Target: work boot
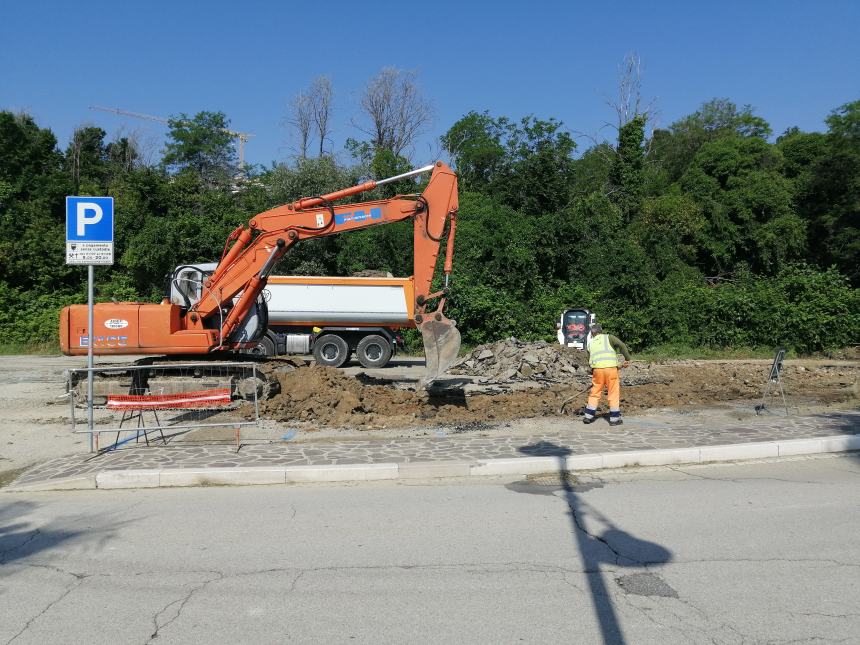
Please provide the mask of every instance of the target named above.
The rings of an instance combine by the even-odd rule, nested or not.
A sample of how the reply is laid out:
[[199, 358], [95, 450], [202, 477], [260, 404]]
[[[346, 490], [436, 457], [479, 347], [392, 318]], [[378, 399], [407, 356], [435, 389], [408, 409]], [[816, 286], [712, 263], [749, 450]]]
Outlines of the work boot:
[[595, 417], [584, 417], [583, 419], [583, 423], [586, 424], [590, 424], [594, 422], [595, 421]]

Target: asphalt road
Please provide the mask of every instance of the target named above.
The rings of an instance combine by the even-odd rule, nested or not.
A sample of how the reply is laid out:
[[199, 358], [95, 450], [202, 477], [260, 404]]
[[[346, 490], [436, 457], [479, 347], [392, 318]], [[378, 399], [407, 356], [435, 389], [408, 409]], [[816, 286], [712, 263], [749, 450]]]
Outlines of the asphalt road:
[[498, 481], [286, 487], [170, 489], [0, 495], [0, 643], [279, 643], [283, 642], [434, 643], [788, 643], [855, 642], [860, 632], [860, 457], [853, 455], [755, 464], [664, 468], [564, 481], [554, 476], [516, 483]]

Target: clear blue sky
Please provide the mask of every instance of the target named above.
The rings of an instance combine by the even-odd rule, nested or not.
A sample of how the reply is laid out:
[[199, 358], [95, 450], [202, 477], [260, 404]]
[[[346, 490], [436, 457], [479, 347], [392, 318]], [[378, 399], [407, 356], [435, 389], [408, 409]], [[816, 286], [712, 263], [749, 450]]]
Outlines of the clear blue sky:
[[361, 136], [349, 123], [357, 116], [361, 87], [385, 65], [417, 71], [424, 93], [434, 102], [436, 119], [413, 153], [415, 163], [427, 161], [437, 137], [469, 110], [489, 110], [493, 115], [557, 117], [571, 130], [596, 134], [614, 116], [604, 101], [615, 92], [619, 63], [626, 53], [636, 51], [645, 63], [643, 95], [655, 98], [659, 125], [667, 125], [715, 96], [754, 106], [778, 134], [794, 124], [805, 130], [821, 130], [828, 111], [860, 96], [860, 3], [856, 0], [673, 2], [664, 1], [458, 2], [293, 2], [225, 1], [53, 2], [2, 0], [0, 24], [0, 109], [26, 110], [44, 127], [52, 128], [64, 148], [75, 126], [94, 123], [113, 135], [120, 127], [139, 128], [158, 152], [165, 131], [160, 125], [87, 110], [89, 105], [102, 105], [164, 116], [208, 110], [224, 110], [235, 129], [255, 133], [246, 150], [249, 161], [264, 164], [288, 158], [287, 132], [281, 124], [290, 98], [319, 75], [329, 75], [335, 89], [335, 147], [338, 152], [347, 136]]

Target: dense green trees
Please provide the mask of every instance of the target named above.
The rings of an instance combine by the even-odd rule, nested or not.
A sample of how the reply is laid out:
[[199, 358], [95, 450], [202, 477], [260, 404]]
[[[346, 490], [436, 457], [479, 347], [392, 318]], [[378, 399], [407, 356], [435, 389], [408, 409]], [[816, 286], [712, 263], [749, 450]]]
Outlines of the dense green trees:
[[169, 121], [170, 128], [169, 139], [164, 151], [161, 165], [174, 172], [191, 173], [211, 187], [230, 182], [237, 170], [236, 152], [232, 144], [232, 135], [226, 130], [229, 124], [224, 114], [217, 112], [202, 112], [189, 119], [185, 114]]
[[[564, 307], [586, 306], [597, 312], [608, 328], [638, 348], [665, 344], [714, 347], [787, 345], [803, 352], [856, 343], [860, 330], [860, 100], [838, 108], [828, 117], [826, 133], [806, 133], [793, 128], [772, 142], [770, 125], [750, 109], [719, 98], [662, 130], [647, 134], [647, 115], [635, 114], [619, 128], [616, 141], [599, 143], [577, 155], [576, 144], [559, 120], [531, 117], [515, 120], [472, 111], [452, 125], [441, 140], [460, 177], [461, 194], [451, 311], [469, 344], [505, 337], [553, 338], [555, 319]], [[372, 177], [390, 176], [408, 169], [409, 161], [389, 149], [354, 140], [350, 145], [355, 165], [343, 166], [327, 155], [237, 174], [235, 151], [224, 114], [207, 112], [174, 120], [163, 157], [157, 165], [144, 164], [133, 140], [108, 141], [103, 130], [87, 126], [76, 131], [65, 149], [29, 116], [0, 113], [0, 344], [54, 344], [59, 307], [84, 300], [82, 269], [64, 265], [64, 195], [73, 194], [113, 195], [116, 201], [116, 266], [97, 270], [98, 298], [158, 300], [164, 274], [181, 262], [218, 260], [227, 234], [254, 214], [302, 196], [321, 194]], [[369, 268], [407, 276], [411, 271], [411, 226], [405, 223], [301, 243], [280, 262], [279, 273], [349, 274]], [[419, 189], [410, 180], [361, 197], [380, 198]]]
[[[789, 132], [771, 144], [769, 124], [747, 107], [739, 108], [727, 99], [714, 99], [689, 116], [646, 138], [647, 115], [635, 114], [619, 128], [616, 145], [597, 144], [575, 160], [560, 123], [527, 119], [520, 124], [472, 112], [453, 125], [442, 140], [467, 188], [480, 193], [463, 199], [459, 243], [458, 285], [454, 302], [468, 340], [479, 343], [509, 332], [526, 337], [547, 337], [554, 316], [565, 306], [582, 305], [595, 310], [610, 327], [638, 347], [666, 344], [713, 347], [787, 344], [799, 350], [814, 350], [854, 342], [860, 337], [860, 297], [857, 290], [858, 187], [858, 102], [841, 107], [828, 118], [828, 134]], [[538, 146], [509, 145], [524, 136], [516, 130], [546, 133]], [[528, 175], [533, 194], [524, 200], [519, 189], [528, 167], [544, 169]]]
[[821, 265], [833, 264], [849, 277], [856, 286], [860, 281], [860, 100], [838, 108], [827, 118], [828, 130], [826, 136], [796, 133], [794, 145], [790, 147], [795, 154], [793, 161], [798, 164], [799, 212], [809, 224], [811, 257]]
[[553, 119], [543, 121], [532, 116], [524, 118], [518, 123], [503, 117], [494, 119], [487, 113], [479, 114], [472, 112], [454, 124], [441, 140], [457, 170], [463, 188], [491, 194], [506, 203], [529, 212], [552, 212], [568, 202], [574, 163], [573, 155], [576, 145], [561, 123]]

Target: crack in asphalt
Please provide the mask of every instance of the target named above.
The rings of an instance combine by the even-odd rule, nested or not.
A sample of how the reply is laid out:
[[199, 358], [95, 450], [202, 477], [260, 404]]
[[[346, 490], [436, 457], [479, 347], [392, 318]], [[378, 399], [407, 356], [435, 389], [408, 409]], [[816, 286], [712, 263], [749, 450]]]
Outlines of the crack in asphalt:
[[28, 620], [22, 628], [12, 638], [7, 641], [5, 645], [9, 645], [30, 628], [33, 623], [84, 583], [89, 576], [85, 574], [74, 574], [66, 572], [76, 577], [76, 580], [59, 596], [42, 609], [40, 612]]
[[809, 636], [800, 638], [787, 640], [771, 640], [767, 641], [767, 645], [791, 645], [795, 643], [809, 643], [813, 642], [836, 643], [850, 642], [854, 639], [850, 638], [834, 639], [816, 636]]
[[[179, 597], [168, 602], [152, 617], [153, 631], [145, 642], [152, 643], [172, 624], [180, 618], [192, 598], [203, 591], [212, 583], [235, 578], [273, 573], [294, 573], [287, 594], [295, 592], [300, 581], [308, 574], [320, 572], [357, 571], [466, 569], [474, 573], [503, 574], [510, 570], [559, 576], [560, 582], [581, 593], [586, 593], [570, 576], [611, 574], [614, 569], [610, 564], [600, 571], [566, 567], [558, 565], [518, 561], [499, 562], [466, 562], [446, 564], [406, 564], [359, 566], [329, 566], [305, 568], [280, 567], [225, 573], [221, 571], [204, 569], [200, 570], [171, 571], [170, 574], [208, 575], [207, 579], [196, 583]], [[673, 626], [671, 620], [662, 619], [652, 611], [636, 604], [637, 595], [616, 594], [624, 599], [626, 605], [659, 627], [672, 630], [688, 638], [691, 631], [712, 643], [749, 642], [750, 636], [744, 635], [733, 625], [726, 623], [715, 624], [705, 610], [686, 599], [651, 600], [655, 608], [669, 612], [682, 626]], [[139, 572], [107, 573], [80, 573], [66, 570], [47, 563], [22, 563], [16, 566], [42, 568], [73, 577], [74, 581], [59, 596], [26, 622], [20, 631], [5, 643], [10, 644], [23, 634], [42, 616], [79, 587], [90, 577], [123, 577], [153, 574], [151, 570]], [[809, 563], [856, 567], [860, 565], [831, 559], [749, 558], [711, 559], [680, 561], [659, 564], [667, 567], [680, 564], [751, 562]], [[590, 533], [582, 524], [582, 518], [571, 509], [578, 530], [602, 543], [615, 555], [616, 564], [623, 559], [638, 563], [646, 570], [656, 568], [651, 564], [635, 560], [619, 551], [606, 541]], [[706, 625], [687, 624], [690, 617], [672, 610], [673, 600], [695, 612]], [[790, 612], [794, 615], [820, 616], [824, 618], [846, 619], [860, 614], [854, 613]], [[780, 645], [811, 640], [807, 638], [794, 641], [769, 641]], [[726, 640], [727, 634], [714, 634], [719, 629], [733, 634], [735, 639]], [[616, 595], [607, 593], [608, 598]]]
[[[623, 600], [626, 606], [634, 610], [644, 618], [661, 629], [668, 629], [677, 633], [684, 637], [689, 643], [695, 640], [690, 638], [690, 631], [706, 637], [713, 643], [715, 639], [708, 631], [701, 627], [687, 623], [681, 626], [665, 622], [656, 616], [652, 610], [644, 607], [640, 607], [633, 599], [637, 597], [627, 594], [620, 594], [621, 599]], [[683, 618], [673, 611], [671, 616], [678, 621], [684, 623]], [[659, 604], [651, 598], [646, 599], [642, 597], [637, 598], [650, 602], [656, 606]], [[682, 600], [673, 598], [672, 600], [677, 600], [686, 605]]]
[[844, 614], [836, 614], [821, 612], [788, 612], [792, 615], [799, 616], [813, 616], [831, 618], [848, 619], [848, 618], [860, 616], [860, 613], [848, 612]]
[[294, 592], [299, 581], [305, 574], [305, 570], [301, 570], [296, 576], [293, 580], [287, 593], [292, 593]]
[[[575, 527], [587, 536], [603, 544], [612, 552], [615, 557], [615, 566], [621, 566], [620, 561], [622, 557], [635, 565], [646, 566], [649, 564], [623, 554], [619, 551], [604, 538], [588, 531], [585, 527], [581, 517], [582, 513], [578, 511], [572, 498], [576, 494], [572, 491], [572, 487], [564, 472], [561, 476], [562, 482], [562, 488], [564, 492], [563, 500], [568, 506]], [[593, 475], [589, 478], [595, 480], [598, 484], [605, 485], [605, 481], [597, 475]], [[591, 571], [585, 568], [584, 573], [600, 572], [599, 565], [598, 568]]]
[[751, 563], [774, 563], [779, 562], [795, 564], [827, 564], [835, 566], [851, 567], [853, 568], [860, 567], [860, 563], [850, 562], [845, 562], [833, 559], [813, 558], [701, 558], [687, 560], [679, 559], [675, 559], [670, 563], [664, 563], [660, 566], [666, 566], [690, 564]]
[[692, 478], [713, 481], [742, 484], [747, 482], [756, 481], [774, 481], [784, 483], [797, 484], [827, 485], [828, 482], [805, 480], [788, 479], [773, 477], [710, 477], [696, 473], [690, 472], [678, 466], [666, 465], [668, 469], [688, 476]]
[[34, 568], [40, 568], [56, 572], [64, 575], [68, 575], [78, 579], [96, 576], [103, 576], [108, 577], [108, 574], [99, 574], [77, 573], [63, 569], [54, 565], [43, 563], [16, 563], [16, 566], [20, 566]]
[[[154, 630], [145, 643], [148, 645], [160, 636], [161, 632], [178, 619], [192, 597], [212, 583], [242, 577], [276, 573], [297, 572], [286, 594], [293, 593], [301, 579], [308, 573], [326, 571], [367, 570], [385, 570], [389, 569], [420, 570], [470, 567], [472, 563], [446, 565], [389, 565], [354, 567], [322, 567], [299, 569], [294, 567], [276, 568], [236, 572], [228, 575], [221, 571], [206, 570], [191, 572], [214, 574], [210, 578], [188, 590], [182, 597], [172, 600], [160, 609], [152, 618]], [[565, 578], [567, 573], [581, 573], [583, 572], [552, 565], [537, 565], [519, 562], [493, 563], [489, 566], [513, 566], [519, 571], [528, 571], [545, 574], [560, 573], [563, 581], [573, 587], [579, 589]], [[175, 611], [168, 620], [160, 623], [160, 618], [175, 607]], [[500, 572], [487, 569], [487, 573]]]
[[[154, 615], [152, 619], [154, 630], [146, 642], [148, 644], [159, 637], [159, 632], [167, 627], [179, 618], [186, 605], [194, 594], [213, 582], [224, 578], [224, 574], [219, 571], [206, 571], [214, 576], [192, 588], [182, 597], [172, 601], [166, 605]], [[174, 615], [168, 620], [160, 624], [158, 619], [171, 608], [178, 604], [178, 607]]]
[[581, 586], [569, 579], [567, 572], [561, 572], [561, 581], [572, 588], [581, 593], [586, 593], [585, 589]]
[[[614, 566], [628, 566], [632, 565], [641, 566], [646, 568], [652, 565], [664, 563], [661, 561], [650, 562], [637, 559], [623, 553], [616, 548], [607, 540], [603, 537], [588, 531], [585, 527], [582, 517], [582, 512], [577, 510], [575, 505], [570, 498], [570, 493], [565, 493], [564, 500], [570, 511], [575, 527], [583, 533], [594, 540], [603, 544], [612, 552], [615, 557]], [[600, 571], [599, 564], [597, 569], [585, 572], [591, 572]], [[622, 565], [622, 559], [627, 561]]]
[[[615, 565], [620, 567], [620, 558], [623, 557], [627, 558], [618, 551], [606, 540], [602, 537], [589, 532], [585, 527], [580, 516], [575, 507], [569, 500], [566, 500], [567, 504], [570, 509], [571, 515], [576, 529], [580, 531], [589, 537], [605, 545], [615, 556]], [[632, 559], [630, 561], [639, 564], [644, 564]]]
[[704, 479], [708, 481], [722, 482], [726, 482], [734, 484], [741, 484], [753, 481], [770, 481], [781, 482], [785, 484], [813, 484], [819, 486], [825, 486], [828, 482], [821, 482], [811, 481], [807, 479], [783, 479], [779, 477], [708, 477], [685, 470], [679, 466], [675, 466], [668, 464], [665, 466], [670, 470], [695, 479]]

